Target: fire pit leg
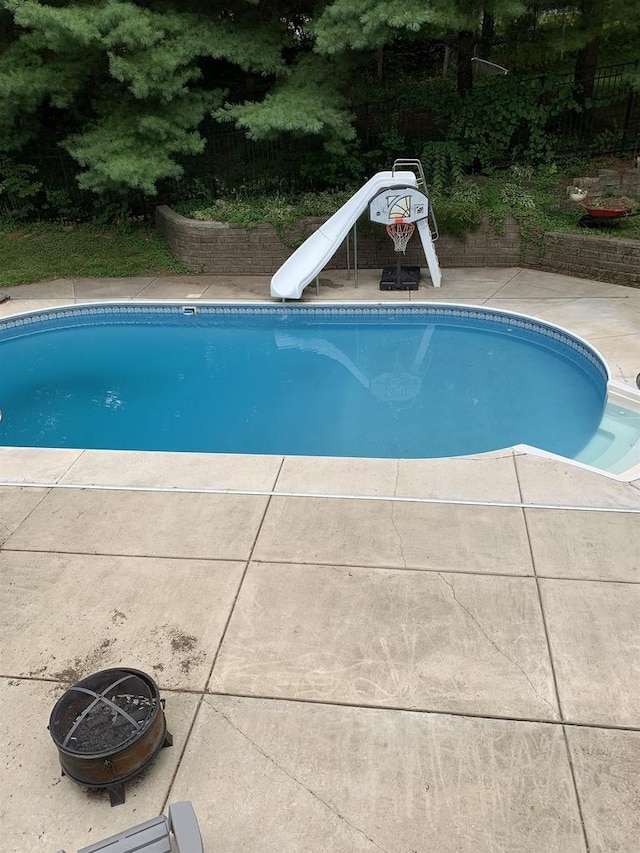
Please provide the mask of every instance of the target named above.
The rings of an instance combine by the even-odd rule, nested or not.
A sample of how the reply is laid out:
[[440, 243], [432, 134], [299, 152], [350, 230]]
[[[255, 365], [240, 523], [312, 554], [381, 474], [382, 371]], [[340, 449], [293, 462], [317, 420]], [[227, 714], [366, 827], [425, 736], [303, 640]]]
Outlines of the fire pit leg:
[[165, 737], [162, 746], [162, 748], [170, 747], [173, 746], [173, 738], [171, 734], [167, 731], [165, 734]]
[[117, 806], [125, 803], [125, 791], [123, 782], [107, 787], [107, 791], [109, 794], [111, 807]]

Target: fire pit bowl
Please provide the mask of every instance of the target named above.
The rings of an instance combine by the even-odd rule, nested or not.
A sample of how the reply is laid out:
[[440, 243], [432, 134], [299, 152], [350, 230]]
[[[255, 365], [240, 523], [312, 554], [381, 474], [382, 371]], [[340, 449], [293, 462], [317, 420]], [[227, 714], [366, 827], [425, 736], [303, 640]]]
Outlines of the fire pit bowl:
[[58, 751], [62, 773], [81, 785], [92, 788], [106, 788], [110, 795], [111, 805], [125, 803], [124, 783], [138, 774], [151, 762], [161, 748], [172, 744], [172, 737], [167, 731], [162, 700], [155, 682], [149, 675], [134, 669], [120, 668], [100, 671], [82, 680], [65, 692], [56, 703], [50, 715], [49, 731]]

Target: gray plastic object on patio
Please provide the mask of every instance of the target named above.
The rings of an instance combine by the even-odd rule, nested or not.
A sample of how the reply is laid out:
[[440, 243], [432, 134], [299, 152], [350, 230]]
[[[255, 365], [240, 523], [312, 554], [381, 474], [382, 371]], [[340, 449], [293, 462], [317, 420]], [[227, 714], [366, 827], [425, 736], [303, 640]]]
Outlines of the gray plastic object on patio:
[[[168, 817], [160, 816], [135, 826], [102, 840], [80, 849], [77, 853], [172, 853], [171, 834], [173, 834], [177, 853], [205, 853], [197, 819], [191, 802], [185, 801], [170, 804]], [[62, 849], [57, 853], [65, 853]]]

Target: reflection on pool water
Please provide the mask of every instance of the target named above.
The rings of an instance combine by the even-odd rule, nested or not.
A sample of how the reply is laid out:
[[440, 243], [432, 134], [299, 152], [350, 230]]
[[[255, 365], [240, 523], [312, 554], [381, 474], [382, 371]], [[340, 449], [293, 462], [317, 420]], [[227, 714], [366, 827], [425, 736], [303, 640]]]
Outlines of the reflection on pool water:
[[455, 456], [497, 449], [524, 443], [573, 458], [591, 441], [601, 421], [606, 399], [607, 370], [596, 353], [579, 340], [551, 325], [502, 312], [443, 305], [410, 307], [220, 306], [135, 305], [130, 304], [56, 309], [0, 323], [0, 404], [4, 414], [0, 427], [0, 443], [6, 445], [402, 458]]

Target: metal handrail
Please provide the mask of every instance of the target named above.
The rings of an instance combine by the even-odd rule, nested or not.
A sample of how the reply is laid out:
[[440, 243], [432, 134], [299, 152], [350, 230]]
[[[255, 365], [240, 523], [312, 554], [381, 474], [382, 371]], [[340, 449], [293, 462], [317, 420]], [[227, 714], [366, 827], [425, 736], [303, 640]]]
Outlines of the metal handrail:
[[394, 161], [392, 168], [392, 174], [395, 174], [396, 170], [412, 169], [417, 172], [417, 186], [426, 196], [429, 201], [428, 208], [428, 217], [430, 225], [431, 238], [434, 242], [439, 239], [439, 229], [428, 189], [422, 163], [419, 159], [405, 158], [399, 158]]

